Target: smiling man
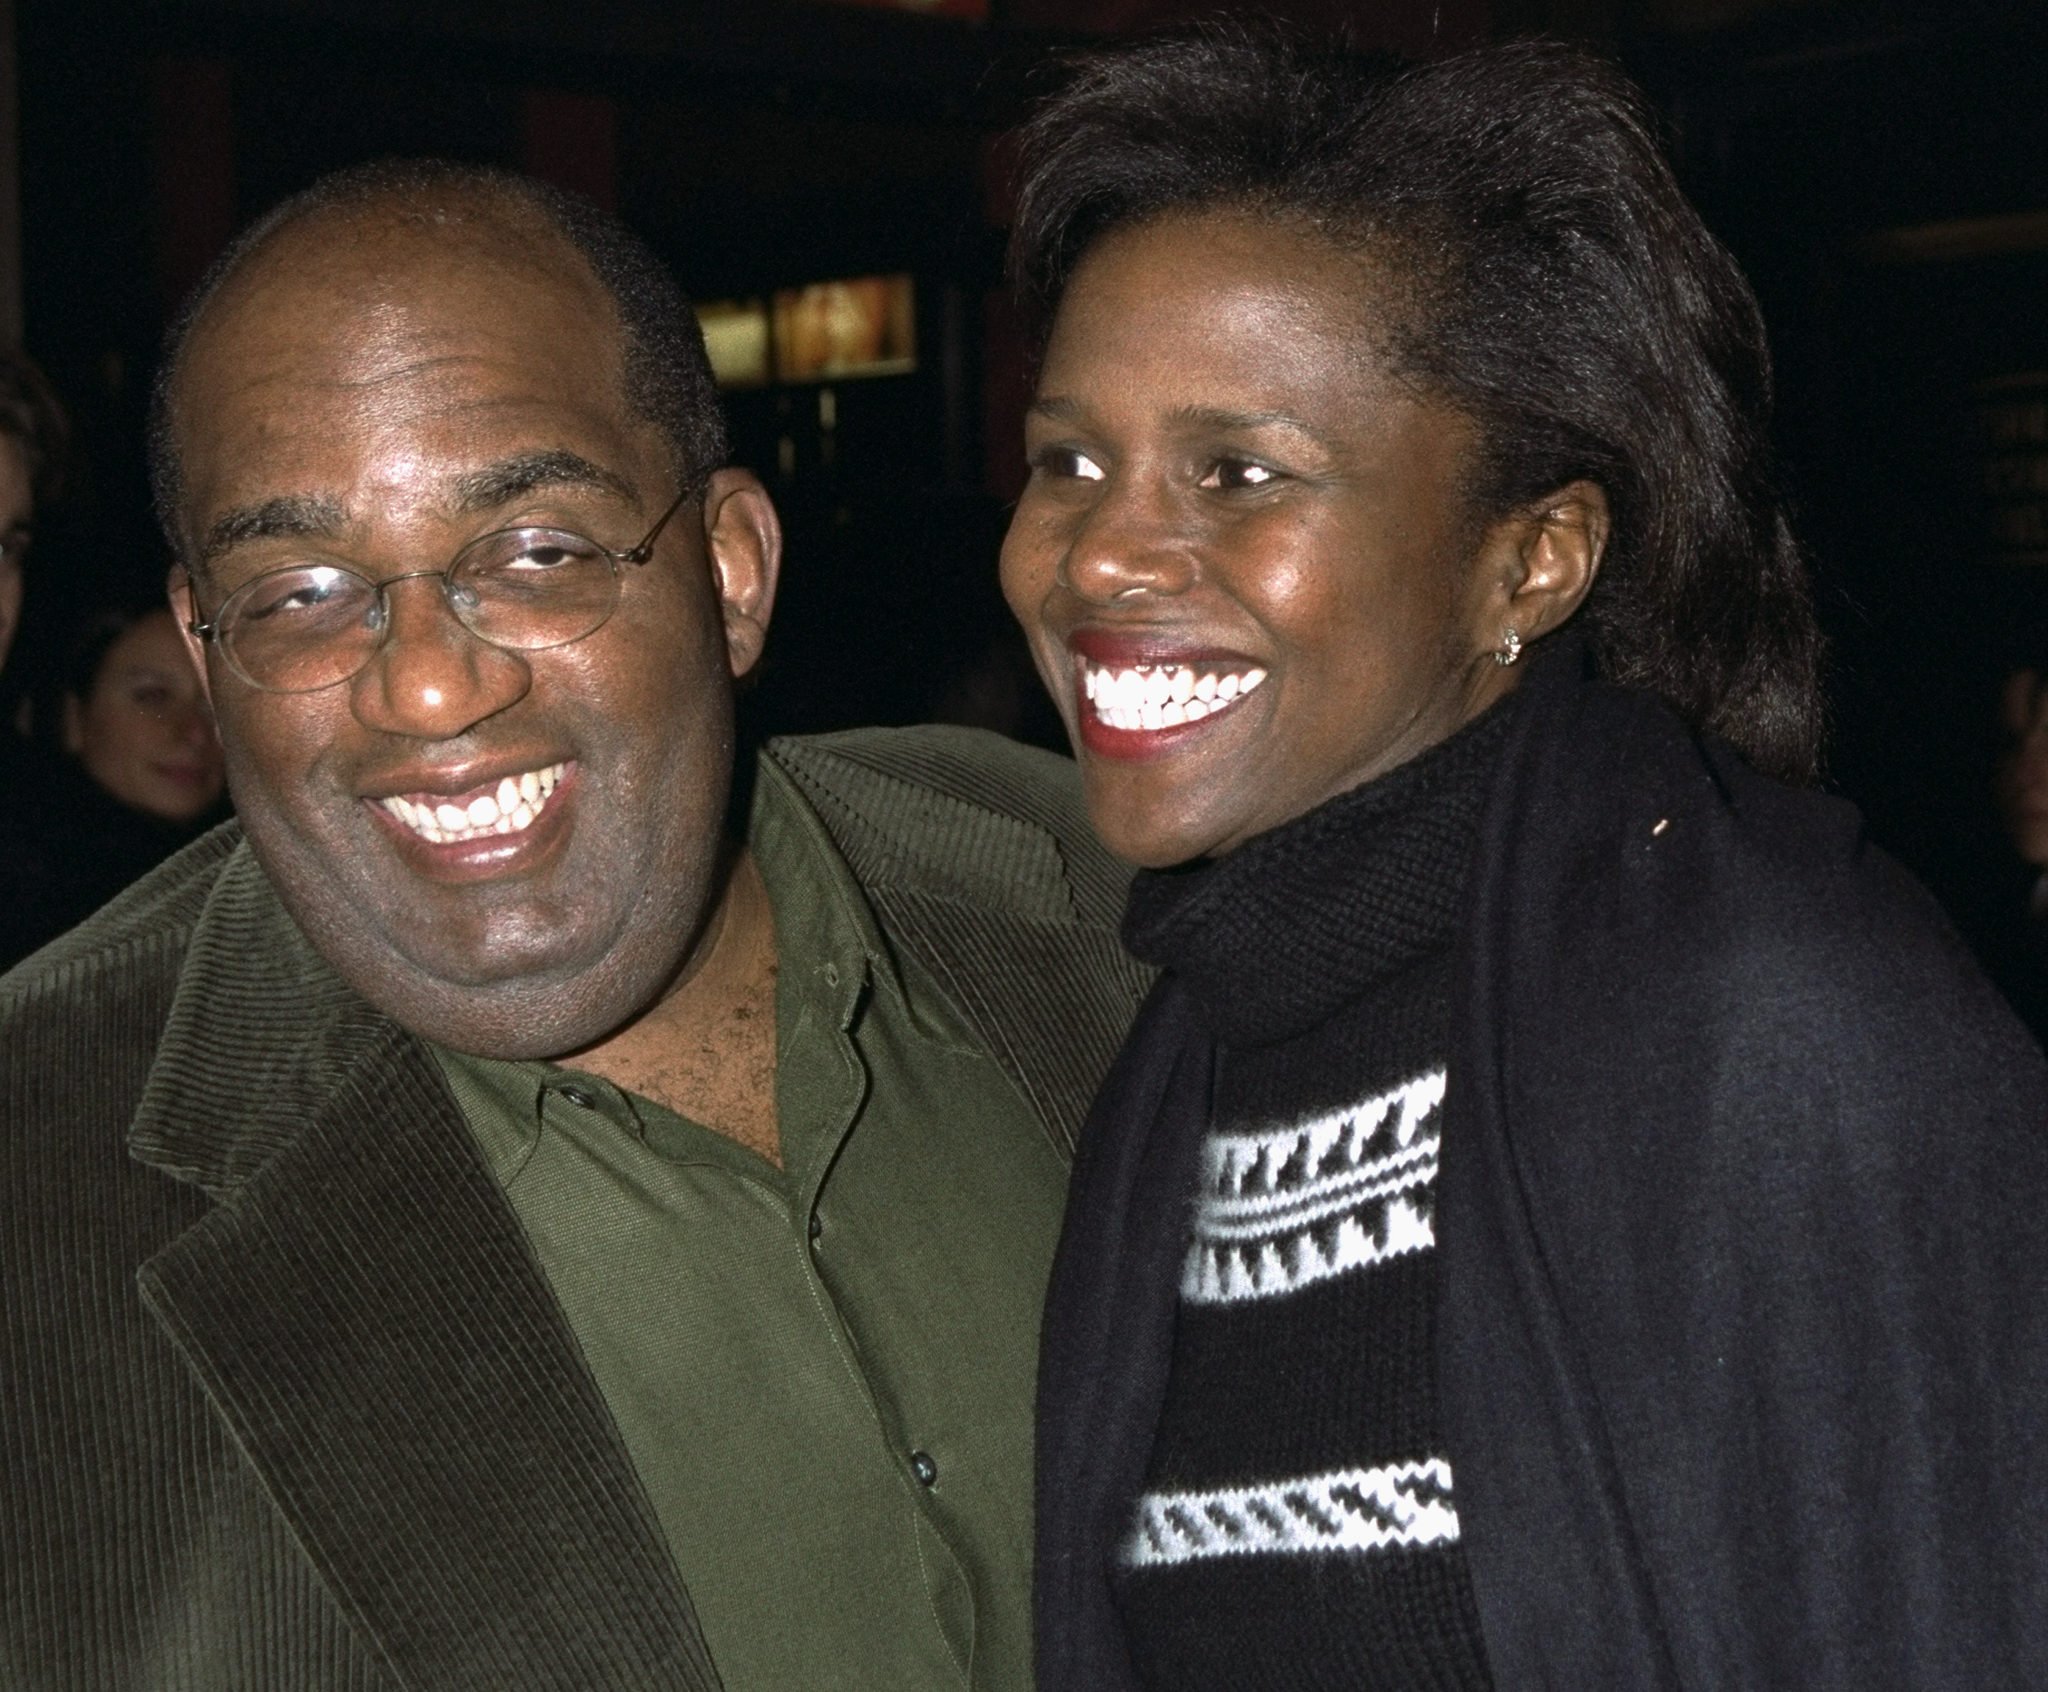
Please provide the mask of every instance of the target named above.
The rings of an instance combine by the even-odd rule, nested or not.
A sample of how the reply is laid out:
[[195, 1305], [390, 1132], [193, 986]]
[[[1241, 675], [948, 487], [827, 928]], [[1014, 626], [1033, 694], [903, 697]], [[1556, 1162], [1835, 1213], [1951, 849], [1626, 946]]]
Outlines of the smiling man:
[[961, 731], [866, 732], [769, 748], [746, 815], [728, 828], [733, 684], [760, 659], [777, 580], [779, 527], [760, 484], [723, 463], [723, 434], [695, 322], [659, 264], [599, 213], [515, 178], [436, 165], [371, 168], [327, 181], [258, 224], [221, 262], [172, 339], [153, 447], [160, 505], [180, 558], [171, 596], [218, 716], [238, 818], [0, 983], [0, 1093], [6, 1115], [5, 1528], [0, 1680], [19, 1687], [1028, 1687], [1029, 1414], [1036, 1325], [1073, 1129], [1143, 982], [1114, 943], [1120, 876], [1089, 839], [1065, 765]]

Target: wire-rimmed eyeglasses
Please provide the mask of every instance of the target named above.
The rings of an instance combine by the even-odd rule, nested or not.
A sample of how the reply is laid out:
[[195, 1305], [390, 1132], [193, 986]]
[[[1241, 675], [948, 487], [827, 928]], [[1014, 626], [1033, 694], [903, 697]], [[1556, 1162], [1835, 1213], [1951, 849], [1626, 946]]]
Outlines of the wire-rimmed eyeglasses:
[[375, 581], [339, 564], [292, 564], [262, 573], [230, 593], [210, 619], [189, 624], [194, 636], [215, 644], [234, 673], [259, 690], [283, 693], [313, 692], [352, 678], [368, 665], [389, 635], [388, 590], [401, 581], [438, 577], [449, 610], [465, 628], [489, 645], [530, 652], [569, 644], [592, 634], [610, 618], [620, 598], [620, 566], [645, 564], [665, 526], [688, 499], [687, 488], [666, 508], [635, 547], [613, 550], [571, 530], [525, 526], [494, 531], [470, 540], [442, 570], [404, 572]]

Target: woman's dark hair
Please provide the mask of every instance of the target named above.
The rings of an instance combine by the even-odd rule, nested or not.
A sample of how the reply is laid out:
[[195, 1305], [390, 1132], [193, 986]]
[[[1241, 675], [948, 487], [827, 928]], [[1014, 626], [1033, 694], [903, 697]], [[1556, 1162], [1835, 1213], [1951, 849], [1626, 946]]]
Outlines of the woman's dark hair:
[[43, 505], [61, 490], [68, 453], [69, 429], [67, 415], [44, 374], [23, 351], [0, 348], [0, 435], [20, 444], [37, 505]]
[[[129, 631], [155, 614], [172, 614], [161, 590], [148, 594], [138, 593], [87, 613], [73, 629], [56, 680], [58, 701], [70, 696], [83, 705], [90, 702], [112, 648]], [[50, 712], [49, 716], [54, 724], [61, 712]]]
[[1043, 335], [1082, 256], [1105, 232], [1172, 213], [1239, 212], [1305, 227], [1395, 280], [1395, 357], [1406, 373], [1470, 418], [1481, 437], [1468, 482], [1475, 520], [1492, 520], [1586, 477], [1606, 490], [1615, 524], [1602, 570], [1582, 612], [1602, 675], [1662, 696], [1692, 723], [1726, 737], [1760, 768], [1794, 780], [1814, 777], [1821, 743], [1820, 634], [1771, 463], [1769, 354], [1756, 301], [1731, 257], [1708, 233], [1664, 161], [1638, 91], [1617, 69], [1579, 50], [1541, 42], [1488, 47], [1409, 69], [1353, 58], [1263, 26], [1216, 25], [1087, 57], [1021, 131], [1021, 193], [1009, 249], [1012, 281]]

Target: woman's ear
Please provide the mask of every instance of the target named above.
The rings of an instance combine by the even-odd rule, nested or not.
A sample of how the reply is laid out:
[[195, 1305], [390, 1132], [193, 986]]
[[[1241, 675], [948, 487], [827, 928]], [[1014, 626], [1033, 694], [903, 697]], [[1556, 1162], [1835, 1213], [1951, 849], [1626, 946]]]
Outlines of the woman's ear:
[[1604, 489], [1588, 479], [1573, 481], [1504, 522], [1497, 531], [1512, 559], [1506, 572], [1503, 624], [1525, 645], [1558, 628], [1575, 613], [1595, 581], [1611, 534], [1612, 515]]

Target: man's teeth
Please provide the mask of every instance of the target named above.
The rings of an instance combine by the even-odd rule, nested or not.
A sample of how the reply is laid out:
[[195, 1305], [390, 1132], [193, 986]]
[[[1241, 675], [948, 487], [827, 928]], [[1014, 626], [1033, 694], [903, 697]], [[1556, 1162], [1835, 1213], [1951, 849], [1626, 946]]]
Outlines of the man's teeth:
[[1144, 732], [1198, 721], [1225, 708], [1260, 685], [1268, 673], [1262, 669], [1223, 672], [1180, 666], [1141, 665], [1119, 669], [1084, 664], [1083, 689], [1098, 718], [1112, 728]]
[[453, 802], [421, 803], [393, 794], [376, 802], [418, 835], [432, 843], [455, 843], [493, 835], [504, 835], [524, 831], [541, 814], [566, 771], [566, 764], [559, 763], [502, 779], [494, 793], [481, 794], [460, 805]]

